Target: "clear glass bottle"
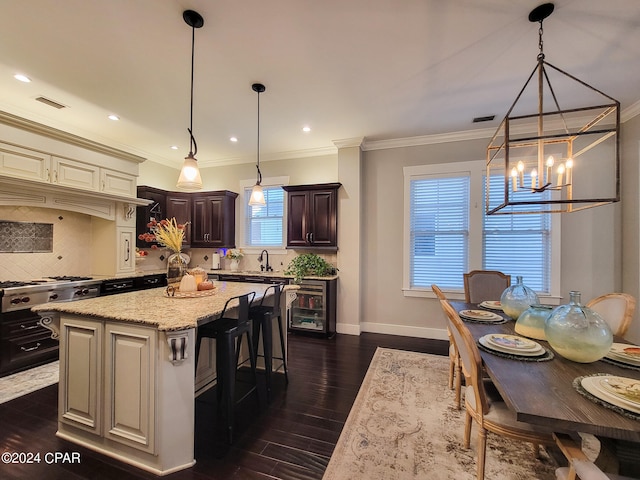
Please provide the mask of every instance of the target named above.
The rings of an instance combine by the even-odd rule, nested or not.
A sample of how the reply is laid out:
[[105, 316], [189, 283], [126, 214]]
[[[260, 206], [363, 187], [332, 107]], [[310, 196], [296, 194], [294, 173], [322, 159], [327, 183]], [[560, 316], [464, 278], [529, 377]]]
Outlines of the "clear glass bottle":
[[550, 345], [558, 354], [570, 360], [581, 363], [591, 363], [604, 357], [609, 351], [613, 341], [613, 335], [607, 323], [596, 312], [585, 306], [581, 305], [581, 294], [577, 291], [571, 291], [569, 304], [556, 307], [545, 322], [545, 334]]
[[545, 327], [545, 321], [551, 313], [554, 307], [547, 305], [535, 304], [532, 305], [519, 316], [515, 326], [515, 332], [527, 337], [542, 340], [546, 340], [546, 336], [544, 331]]
[[169, 255], [167, 262], [167, 281], [168, 285], [179, 284], [185, 274], [187, 270], [187, 264], [185, 260], [179, 252]]
[[533, 290], [523, 284], [523, 276], [516, 276], [516, 284], [511, 286], [504, 290], [500, 299], [502, 308], [505, 314], [515, 320], [517, 320], [520, 315], [532, 305], [538, 304], [540, 303], [537, 295]]

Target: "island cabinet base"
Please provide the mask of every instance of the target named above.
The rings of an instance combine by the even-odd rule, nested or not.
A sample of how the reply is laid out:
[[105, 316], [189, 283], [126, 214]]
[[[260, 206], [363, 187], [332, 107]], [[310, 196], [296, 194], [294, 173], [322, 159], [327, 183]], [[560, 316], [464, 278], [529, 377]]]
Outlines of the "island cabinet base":
[[152, 327], [62, 313], [59, 328], [60, 350], [60, 367], [58, 436], [98, 452], [158, 475], [165, 475], [194, 465], [194, 353], [195, 329], [172, 332], [159, 331]]

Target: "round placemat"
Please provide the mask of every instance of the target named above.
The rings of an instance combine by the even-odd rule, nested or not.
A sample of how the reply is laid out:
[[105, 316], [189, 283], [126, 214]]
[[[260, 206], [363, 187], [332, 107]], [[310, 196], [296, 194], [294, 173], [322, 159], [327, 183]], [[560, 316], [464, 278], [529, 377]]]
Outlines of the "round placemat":
[[502, 320], [494, 321], [489, 321], [475, 320], [460, 316], [460, 319], [464, 322], [472, 323], [476, 324], [493, 325], [497, 325], [506, 323], [508, 320], [503, 318]]
[[490, 349], [484, 346], [477, 341], [476, 340], [476, 344], [480, 350], [501, 357], [514, 360], [533, 362], [540, 362], [552, 360], [556, 355], [549, 349], [543, 346], [542, 346], [545, 351], [543, 355], [535, 357], [527, 356], [522, 356], [513, 354], [505, 353]]
[[582, 386], [581, 382], [583, 378], [598, 376], [609, 376], [611, 374], [603, 373], [576, 377], [573, 381], [573, 387], [577, 392], [593, 402], [631, 419], [640, 420], [640, 415], [612, 404], [593, 395], [585, 390]]
[[640, 371], [640, 366], [636, 366], [628, 364], [623, 362], [619, 362], [615, 360], [605, 357], [604, 356], [601, 360], [607, 363], [623, 368], [638, 371]]

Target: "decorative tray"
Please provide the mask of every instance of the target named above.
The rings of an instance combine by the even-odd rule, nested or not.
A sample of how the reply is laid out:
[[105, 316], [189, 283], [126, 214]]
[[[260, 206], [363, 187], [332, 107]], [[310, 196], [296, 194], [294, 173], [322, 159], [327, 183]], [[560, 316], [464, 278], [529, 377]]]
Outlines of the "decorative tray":
[[210, 296], [214, 294], [216, 290], [215, 285], [213, 289], [196, 291], [186, 292], [181, 292], [177, 287], [168, 286], [164, 292], [164, 296], [170, 298], [198, 298], [203, 297]]

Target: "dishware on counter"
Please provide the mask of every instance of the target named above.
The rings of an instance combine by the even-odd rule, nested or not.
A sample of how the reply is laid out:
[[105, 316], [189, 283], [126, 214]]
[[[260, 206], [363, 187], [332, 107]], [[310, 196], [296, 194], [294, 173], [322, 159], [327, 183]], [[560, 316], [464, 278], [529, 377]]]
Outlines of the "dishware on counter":
[[545, 321], [545, 335], [551, 347], [560, 355], [570, 360], [580, 363], [590, 363], [601, 359], [609, 352], [613, 342], [613, 335], [606, 321], [595, 312], [587, 307], [581, 304], [581, 294], [577, 291], [571, 291], [569, 304], [557, 306]]
[[502, 305], [500, 301], [484, 300], [486, 301], [481, 302], [478, 306], [489, 309], [502, 311], [503, 310]]
[[515, 284], [505, 289], [501, 296], [500, 302], [504, 313], [515, 320], [527, 309], [532, 305], [540, 303], [537, 294], [530, 288], [523, 284], [523, 276], [516, 276], [516, 284]]

